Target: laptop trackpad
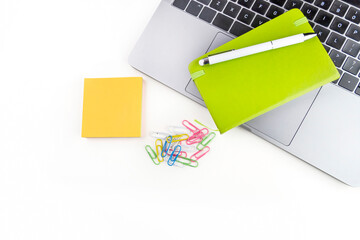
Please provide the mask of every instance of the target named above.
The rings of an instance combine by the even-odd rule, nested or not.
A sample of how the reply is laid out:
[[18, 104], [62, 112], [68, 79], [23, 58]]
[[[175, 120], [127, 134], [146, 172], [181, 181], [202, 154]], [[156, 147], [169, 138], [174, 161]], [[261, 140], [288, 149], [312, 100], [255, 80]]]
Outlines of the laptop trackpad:
[[[229, 36], [219, 32], [215, 37], [206, 52], [206, 53], [211, 51], [219, 47], [233, 39], [233, 38]], [[191, 78], [190, 80], [186, 87], [186, 91], [196, 97], [202, 100], [203, 100], [195, 84]]]
[[256, 118], [246, 123], [245, 126], [248, 126], [257, 130], [271, 138], [285, 145], [290, 145], [291, 142], [296, 133], [310, 108], [316, 97], [320, 89], [316, 89], [279, 107]]

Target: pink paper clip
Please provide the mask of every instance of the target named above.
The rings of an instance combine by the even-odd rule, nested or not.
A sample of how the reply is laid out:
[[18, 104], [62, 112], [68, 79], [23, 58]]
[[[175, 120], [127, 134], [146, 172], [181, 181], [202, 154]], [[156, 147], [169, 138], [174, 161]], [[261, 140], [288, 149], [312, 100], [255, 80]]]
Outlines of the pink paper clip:
[[206, 146], [206, 147], [192, 155], [190, 158], [192, 160], [196, 161], [203, 157], [206, 154], [210, 151], [210, 147]]
[[189, 145], [196, 144], [196, 143], [200, 143], [203, 139], [209, 132], [210, 131], [206, 128], [204, 128], [195, 133], [187, 139], [186, 143]]
[[200, 129], [193, 125], [193, 124], [186, 120], [183, 120], [182, 124], [194, 134], [200, 131]]

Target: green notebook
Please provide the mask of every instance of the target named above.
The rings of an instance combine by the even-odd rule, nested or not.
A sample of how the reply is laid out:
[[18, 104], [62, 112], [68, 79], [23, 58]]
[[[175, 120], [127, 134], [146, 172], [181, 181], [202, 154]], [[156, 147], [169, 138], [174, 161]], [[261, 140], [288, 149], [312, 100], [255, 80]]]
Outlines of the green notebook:
[[198, 61], [209, 55], [226, 51], [245, 47], [302, 33], [314, 32], [307, 20], [300, 10], [293, 9], [208, 53], [193, 61], [189, 66], [190, 73], [212, 117], [220, 132], [223, 133], [308, 92], [339, 78], [339, 73], [318, 38], [316, 37], [299, 44], [260, 53], [213, 65], [200, 66]]

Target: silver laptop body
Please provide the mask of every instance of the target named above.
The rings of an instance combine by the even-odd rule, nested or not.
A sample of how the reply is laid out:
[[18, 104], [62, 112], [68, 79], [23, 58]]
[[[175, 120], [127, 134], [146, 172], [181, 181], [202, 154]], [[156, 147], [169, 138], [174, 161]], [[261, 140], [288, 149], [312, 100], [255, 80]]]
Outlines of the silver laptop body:
[[[336, 54], [347, 57], [336, 63], [342, 75], [338, 82], [328, 84], [255, 119], [242, 126], [255, 134], [347, 184], [353, 186], [360, 186], [360, 90], [357, 67], [357, 62], [351, 62], [359, 59], [359, 52], [354, 58], [354, 53], [345, 48], [350, 43], [358, 43], [357, 35], [351, 36], [352, 31], [359, 25], [352, 21], [351, 15], [358, 6], [351, 5], [351, 0], [345, 1], [336, 1], [338, 5], [324, 6], [310, 4], [304, 1], [301, 6], [291, 6], [290, 0], [275, 0], [271, 1], [257, 0], [221, 1], [201, 0], [162, 0], [151, 20], [136, 45], [129, 58], [129, 63], [135, 68], [204, 106], [204, 102], [191, 79], [188, 70], [188, 64], [194, 59], [274, 17], [276, 9], [278, 14], [294, 7], [298, 7], [305, 12], [310, 5], [318, 10], [310, 21], [319, 34], [321, 29], [325, 34], [329, 31], [324, 44], [334, 61], [338, 60]], [[337, 18], [350, 22], [343, 35], [338, 34], [338, 29], [331, 29]], [[319, 15], [325, 12], [334, 15], [328, 27], [323, 26]], [[339, 47], [333, 37], [344, 36], [343, 45]], [[343, 6], [347, 7], [344, 14]], [[340, 13], [336, 7], [340, 8]]]

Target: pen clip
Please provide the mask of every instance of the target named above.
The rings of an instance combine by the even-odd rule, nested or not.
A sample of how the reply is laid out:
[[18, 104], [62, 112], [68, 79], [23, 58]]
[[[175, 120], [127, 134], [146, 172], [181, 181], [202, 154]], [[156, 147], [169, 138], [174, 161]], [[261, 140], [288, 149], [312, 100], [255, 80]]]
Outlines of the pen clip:
[[229, 50], [217, 53], [208, 55], [208, 57], [214, 56], [229, 52], [233, 51], [236, 49], [232, 49], [230, 50]]

